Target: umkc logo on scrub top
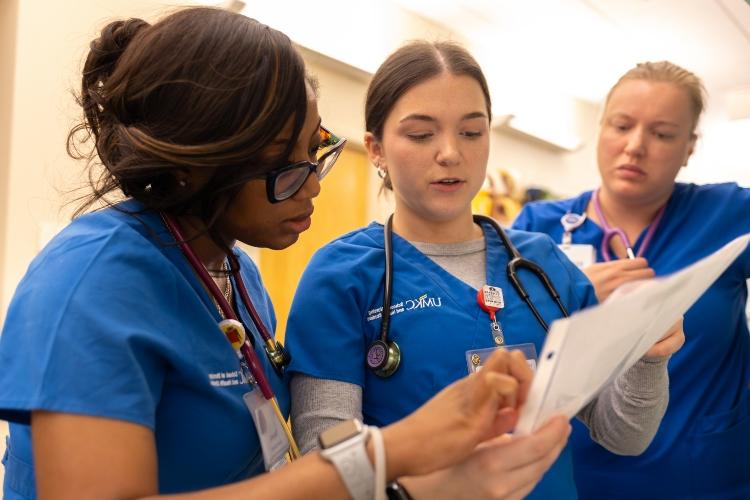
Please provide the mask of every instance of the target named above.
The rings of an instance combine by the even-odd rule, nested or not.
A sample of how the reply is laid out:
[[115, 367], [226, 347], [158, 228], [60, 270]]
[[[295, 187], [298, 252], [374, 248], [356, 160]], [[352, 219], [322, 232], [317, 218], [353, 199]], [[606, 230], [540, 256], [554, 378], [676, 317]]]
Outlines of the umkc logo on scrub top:
[[[407, 311], [418, 309], [438, 307], [442, 307], [442, 301], [441, 297], [429, 297], [428, 292], [416, 298], [403, 300], [396, 304], [391, 305], [391, 316]], [[367, 314], [367, 321], [371, 321], [382, 317], [382, 306], [377, 308], [369, 310]]]

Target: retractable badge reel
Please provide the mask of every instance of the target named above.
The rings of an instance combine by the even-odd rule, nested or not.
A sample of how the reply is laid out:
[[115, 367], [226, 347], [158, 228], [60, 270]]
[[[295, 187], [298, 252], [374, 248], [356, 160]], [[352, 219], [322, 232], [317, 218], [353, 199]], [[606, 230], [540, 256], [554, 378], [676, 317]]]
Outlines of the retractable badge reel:
[[509, 351], [520, 350], [524, 355], [531, 369], [535, 371], [536, 363], [536, 352], [535, 347], [532, 343], [527, 343], [512, 345], [505, 344], [505, 340], [502, 328], [497, 320], [496, 314], [500, 309], [504, 308], [504, 301], [502, 288], [486, 285], [478, 291], [477, 300], [480, 308], [488, 313], [490, 320], [491, 330], [496, 347], [480, 349], [473, 349], [466, 352], [466, 360], [469, 373], [473, 373], [479, 371], [493, 352], [501, 347]]
[[488, 285], [484, 285], [478, 292], [477, 299], [479, 305], [481, 309], [488, 313], [490, 320], [491, 333], [495, 344], [499, 346], [505, 343], [503, 331], [501, 326], [496, 317], [496, 312], [504, 307], [504, 302], [503, 293], [501, 288]]
[[564, 230], [562, 238], [562, 242], [558, 246], [563, 253], [580, 269], [582, 269], [596, 262], [596, 252], [593, 246], [588, 244], [572, 244], [572, 232], [583, 225], [587, 217], [585, 213], [580, 214], [569, 212], [561, 217], [560, 222]]

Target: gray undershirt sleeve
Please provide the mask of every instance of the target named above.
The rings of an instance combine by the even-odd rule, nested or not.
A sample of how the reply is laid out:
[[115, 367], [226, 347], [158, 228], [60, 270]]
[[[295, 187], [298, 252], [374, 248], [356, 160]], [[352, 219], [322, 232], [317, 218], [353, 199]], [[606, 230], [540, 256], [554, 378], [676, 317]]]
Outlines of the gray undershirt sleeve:
[[577, 416], [589, 429], [590, 435], [593, 440], [611, 452], [621, 455], [638, 455], [644, 452], [653, 439], [668, 405], [669, 395], [668, 389], [669, 383], [667, 371], [668, 357], [649, 360], [641, 359], [612, 383], [603, 389], [598, 396], [582, 409]]
[[358, 385], [334, 380], [320, 379], [300, 374], [293, 374], [290, 385], [291, 393], [291, 417], [293, 434], [302, 453], [307, 453], [319, 447], [317, 437], [324, 430], [342, 421], [355, 418], [362, 420], [362, 388]]

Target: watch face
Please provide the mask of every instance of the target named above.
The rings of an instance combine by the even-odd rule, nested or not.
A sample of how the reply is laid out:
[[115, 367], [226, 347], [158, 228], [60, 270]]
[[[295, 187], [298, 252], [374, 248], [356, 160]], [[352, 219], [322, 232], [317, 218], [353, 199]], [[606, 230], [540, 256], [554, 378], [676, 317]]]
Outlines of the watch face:
[[319, 437], [321, 448], [326, 449], [334, 446], [344, 441], [361, 433], [363, 429], [362, 424], [357, 420], [347, 420], [336, 425], [322, 432]]

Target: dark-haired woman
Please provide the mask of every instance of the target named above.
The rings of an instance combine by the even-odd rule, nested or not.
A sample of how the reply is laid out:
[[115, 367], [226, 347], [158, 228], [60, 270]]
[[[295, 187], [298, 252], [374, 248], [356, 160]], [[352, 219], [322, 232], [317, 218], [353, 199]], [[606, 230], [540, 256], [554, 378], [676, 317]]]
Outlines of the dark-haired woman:
[[[0, 418], [11, 420], [3, 493], [5, 500], [40, 498], [125, 499], [180, 492], [188, 498], [381, 498], [388, 478], [429, 472], [464, 459], [481, 442], [510, 428], [528, 387], [530, 373], [521, 359], [505, 352], [493, 357], [489, 371], [459, 382], [409, 417], [381, 431], [352, 422], [320, 437], [327, 451], [285, 463], [298, 454], [285, 422], [289, 400], [283, 368], [289, 358], [272, 336], [275, 321], [272, 306], [254, 264], [234, 242], [279, 249], [292, 245], [308, 227], [321, 179], [332, 166], [344, 142], [321, 127], [313, 86], [306, 82], [303, 63], [287, 36], [245, 17], [219, 10], [199, 8], [180, 11], [153, 25], [136, 19], [109, 24], [94, 42], [84, 68], [82, 94], [84, 123], [69, 136], [71, 148], [78, 146], [76, 132], [90, 132], [95, 142], [95, 155], [104, 170], [89, 203], [107, 202], [107, 194], [124, 194], [125, 200], [77, 218], [36, 257], [17, 289], [9, 309], [0, 342]], [[556, 457], [567, 437], [568, 426], [560, 420], [538, 434], [507, 448], [506, 455], [526, 457], [517, 474], [507, 480], [531, 485]]]
[[[545, 235], [503, 230], [488, 220], [474, 220], [470, 204], [485, 178], [489, 150], [490, 96], [482, 71], [466, 49], [451, 43], [413, 42], [394, 52], [374, 74], [367, 93], [365, 142], [370, 158], [395, 196], [395, 212], [385, 228], [375, 223], [341, 237], [317, 252], [301, 279], [290, 315], [287, 338], [292, 356], [292, 422], [304, 451], [315, 446], [314, 436], [322, 429], [346, 418], [362, 418], [370, 424], [386, 425], [410, 413], [448, 384], [482, 368], [486, 354], [502, 347], [522, 352], [533, 365], [550, 321], [596, 302], [593, 286]], [[667, 359], [685, 339], [679, 325], [578, 414], [588, 426], [595, 440], [618, 454], [634, 455], [642, 452], [653, 437], [667, 404]], [[505, 494], [504, 485], [492, 481], [506, 465], [493, 454], [502, 444], [490, 445], [462, 464], [427, 477], [402, 481], [409, 491], [432, 498], [499, 498]], [[531, 494], [535, 498], [576, 498], [570, 452], [567, 448]], [[511, 284], [505, 272], [513, 249], [540, 266], [561, 296], [559, 305], [541, 281], [525, 268], [518, 271], [542, 322]], [[384, 261], [390, 253], [392, 276], [384, 270]], [[391, 281], [390, 293], [383, 294], [385, 281]], [[383, 327], [390, 312], [390, 328]], [[316, 323], [304, 322], [314, 315]]]

